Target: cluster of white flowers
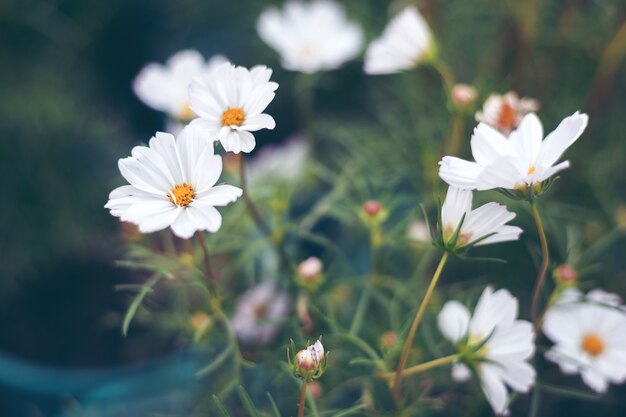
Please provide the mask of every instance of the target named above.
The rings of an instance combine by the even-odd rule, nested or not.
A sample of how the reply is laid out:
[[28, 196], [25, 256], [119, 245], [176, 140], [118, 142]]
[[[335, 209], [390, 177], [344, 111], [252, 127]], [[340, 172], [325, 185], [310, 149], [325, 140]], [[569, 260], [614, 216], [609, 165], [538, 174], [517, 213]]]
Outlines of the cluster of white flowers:
[[[146, 145], [133, 148], [130, 156], [119, 161], [120, 174], [130, 183], [113, 190], [105, 207], [123, 221], [135, 223], [144, 234], [170, 228], [175, 235], [188, 240], [197, 232], [217, 232], [223, 220], [216, 207], [226, 206], [241, 197], [243, 190], [228, 184], [216, 185], [222, 173], [222, 158], [214, 152], [214, 142], [219, 141], [225, 152], [249, 153], [257, 146], [253, 132], [276, 127], [275, 119], [265, 111], [274, 98], [279, 84], [271, 80], [272, 70], [262, 65], [249, 68], [234, 65], [217, 55], [207, 62], [198, 51], [186, 50], [173, 55], [165, 65], [148, 64], [136, 78], [132, 87], [139, 98], [152, 108], [166, 113], [172, 120], [188, 124], [177, 136], [159, 131]], [[580, 137], [588, 124], [588, 115], [577, 112], [566, 118], [544, 139], [542, 122], [537, 117], [538, 102], [512, 93], [490, 96], [475, 117], [479, 123], [470, 139], [474, 162], [447, 155], [439, 162], [439, 175], [449, 186], [432, 241], [445, 251], [457, 254], [475, 246], [518, 240], [523, 229], [508, 224], [516, 215], [494, 201], [472, 210], [473, 191], [500, 189], [520, 198], [532, 199], [545, 191], [549, 178], [570, 165], [568, 161], [557, 163], [568, 148]], [[485, 288], [472, 315], [466, 307], [455, 301], [447, 301], [437, 319], [442, 334], [456, 346], [458, 355], [453, 371], [454, 380], [465, 380], [475, 372], [487, 399], [497, 414], [507, 413], [508, 389], [526, 393], [535, 382], [535, 369], [528, 363], [535, 350], [532, 324], [518, 319], [518, 302], [508, 291]], [[545, 355], [567, 374], [580, 373], [585, 383], [598, 392], [605, 392], [609, 384], [626, 382], [626, 318], [620, 298], [597, 290], [586, 295], [566, 289], [557, 303], [546, 314], [542, 331], [555, 344]], [[309, 73], [336, 69], [357, 56], [363, 48], [362, 28], [350, 21], [343, 7], [329, 0], [287, 2], [282, 10], [271, 7], [260, 16], [256, 27], [262, 40], [278, 52], [284, 69]], [[411, 5], [394, 17], [378, 39], [373, 40], [365, 52], [364, 71], [368, 74], [389, 74], [412, 69], [423, 62], [437, 59], [435, 39], [423, 16]], [[276, 335], [291, 303], [286, 292], [278, 291], [273, 281], [266, 281], [241, 297], [232, 320], [232, 328], [242, 343], [266, 344]], [[248, 175], [251, 183], [268, 176], [295, 181], [310, 150], [306, 140], [299, 138], [282, 147], [263, 150], [251, 164]], [[324, 362], [324, 348], [319, 341], [296, 354], [298, 372], [317, 372]], [[297, 270], [302, 282], [322, 282], [322, 264], [318, 258], [308, 258]], [[459, 85], [451, 92], [456, 104], [469, 107], [478, 95], [473, 86]], [[424, 223], [412, 223], [407, 235], [421, 242], [430, 239], [429, 226]], [[366, 213], [373, 216], [381, 211], [380, 203], [370, 201]]]

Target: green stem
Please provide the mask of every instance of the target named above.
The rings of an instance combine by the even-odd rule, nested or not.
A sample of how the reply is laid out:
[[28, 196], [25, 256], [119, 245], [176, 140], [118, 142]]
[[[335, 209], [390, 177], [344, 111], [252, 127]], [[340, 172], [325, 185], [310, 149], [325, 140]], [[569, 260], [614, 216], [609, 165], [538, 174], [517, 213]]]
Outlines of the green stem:
[[371, 276], [368, 282], [365, 283], [365, 287], [362, 293], [354, 316], [349, 331], [349, 335], [357, 335], [362, 325], [363, 321], [371, 296], [373, 282], [378, 272], [378, 250], [382, 243], [382, 237], [379, 224], [375, 224], [370, 226], [371, 267]]
[[[460, 357], [459, 353], [447, 356], [436, 359], [404, 369], [400, 374], [404, 377], [409, 376], [424, 372], [433, 368], [444, 365], [453, 363], [455, 361]], [[390, 372], [379, 375], [383, 378], [391, 379], [396, 377], [396, 372]]]
[[444, 154], [454, 156], [458, 155], [461, 150], [462, 146], [462, 142], [461, 141], [464, 128], [464, 116], [458, 112], [453, 116], [452, 123], [450, 133], [447, 144], [448, 149]]
[[549, 263], [549, 250], [544, 228], [539, 214], [535, 200], [531, 200], [530, 204], [534, 220], [535, 221], [540, 241], [542, 254], [542, 263], [536, 279], [532, 295], [531, 308], [531, 315], [535, 324], [538, 325], [539, 321], [539, 300], [541, 291]]
[[395, 374], [393, 385], [393, 393], [397, 403], [399, 398], [398, 393], [409, 351], [412, 345], [415, 335], [427, 308], [448, 257], [448, 252], [444, 252], [444, 253], [434, 274], [424, 297], [414, 319], [403, 347], [400, 359]]
[[219, 281], [217, 277], [213, 271], [211, 265], [209, 253], [204, 234], [201, 230], [196, 232], [196, 237], [201, 247], [203, 254], [204, 262], [204, 266], [205, 276], [214, 284]]
[[303, 380], [301, 387], [300, 398], [298, 412], [298, 417], [303, 417], [304, 415], [305, 402], [306, 396], [307, 382]]
[[455, 84], [454, 76], [452, 72], [446, 64], [442, 60], [437, 59], [431, 63], [432, 67], [435, 69], [442, 79], [447, 97], [450, 97], [451, 92]]

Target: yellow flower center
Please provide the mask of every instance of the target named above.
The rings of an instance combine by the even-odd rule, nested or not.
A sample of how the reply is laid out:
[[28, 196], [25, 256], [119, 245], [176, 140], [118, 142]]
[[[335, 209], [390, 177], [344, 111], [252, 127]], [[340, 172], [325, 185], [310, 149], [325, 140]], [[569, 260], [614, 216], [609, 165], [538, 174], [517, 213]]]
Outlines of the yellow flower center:
[[530, 175], [536, 172], [536, 168], [535, 167], [531, 165], [528, 170], [527, 173], [527, 175]]
[[186, 207], [192, 202], [196, 195], [192, 185], [185, 183], [181, 183], [183, 184], [178, 184], [170, 190], [170, 194], [168, 194], [168, 198], [171, 203], [176, 205], [180, 207]]
[[178, 116], [179, 119], [183, 121], [188, 121], [194, 118], [195, 117], [195, 113], [193, 111], [190, 107], [189, 103], [187, 103], [180, 112]]
[[241, 126], [245, 119], [245, 113], [243, 109], [239, 108], [229, 108], [224, 111], [222, 117], [221, 121], [223, 126], [233, 126], [231, 125]]
[[[460, 232], [457, 239], [456, 246], [461, 247], [465, 245], [470, 242], [473, 235], [473, 231], [469, 231], [464, 233]], [[443, 235], [445, 243], [449, 242], [452, 237], [453, 236], [457, 226], [455, 226], [450, 223], [443, 229]]]
[[601, 354], [604, 350], [604, 343], [602, 339], [598, 335], [594, 333], [589, 333], [584, 336], [581, 342], [581, 346], [584, 351], [590, 355], [595, 357]]

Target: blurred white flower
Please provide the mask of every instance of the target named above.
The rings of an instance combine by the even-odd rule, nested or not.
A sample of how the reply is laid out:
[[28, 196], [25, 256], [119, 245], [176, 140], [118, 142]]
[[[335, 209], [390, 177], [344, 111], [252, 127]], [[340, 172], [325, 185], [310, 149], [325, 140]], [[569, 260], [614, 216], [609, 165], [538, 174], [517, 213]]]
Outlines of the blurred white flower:
[[282, 183], [294, 183], [298, 181], [302, 175], [306, 160], [310, 153], [310, 146], [305, 137], [296, 136], [288, 139], [283, 145], [267, 145], [262, 147], [250, 160], [246, 166], [247, 181], [251, 184], [256, 184], [269, 183], [278, 179]]
[[182, 238], [190, 238], [197, 230], [215, 232], [221, 227], [222, 217], [215, 207], [228, 205], [242, 195], [242, 189], [229, 185], [215, 185], [222, 173], [222, 161], [219, 155], [214, 155], [213, 145], [205, 139], [197, 129], [187, 126], [175, 141], [172, 134], [159, 132], [149, 141], [149, 147], [139, 146], [132, 149], [132, 156], [119, 160], [119, 169], [130, 185], [122, 186], [112, 191], [105, 207], [109, 209], [112, 215], [137, 225], [142, 233], [149, 233], [171, 227], [174, 234]]
[[451, 186], [469, 189], [487, 190], [497, 188], [519, 191], [523, 193], [560, 171], [569, 167], [569, 162], [565, 161], [555, 165], [567, 148], [575, 142], [587, 126], [588, 116], [577, 112], [562, 121], [556, 129], [543, 140], [543, 127], [537, 116], [533, 113], [526, 115], [516, 130], [512, 132], [508, 139], [500, 133], [482, 122], [475, 130], [471, 140], [472, 153], [476, 162], [470, 162], [456, 157], [446, 156], [440, 161], [439, 176]]
[[282, 66], [289, 70], [311, 73], [319, 71], [336, 69], [346, 62], [359, 54], [362, 44], [362, 32], [359, 26], [347, 20], [343, 7], [333, 1], [325, 0], [318, 0], [307, 3], [300, 1], [288, 1], [282, 10], [271, 8], [263, 12], [258, 21], [257, 30], [261, 39], [280, 54]]
[[427, 224], [422, 221], [412, 221], [409, 225], [407, 229], [407, 238], [414, 241], [419, 242], [431, 242], [431, 234]]
[[[447, 193], [441, 212], [441, 227], [443, 238], [443, 242], [446, 246], [453, 244], [454, 248], [462, 248], [468, 245], [473, 245], [477, 246], [508, 241], [517, 240], [522, 232], [522, 228], [505, 224], [515, 218], [515, 213], [509, 212], [505, 206], [492, 202], [486, 204], [472, 211], [473, 192], [450, 186]], [[462, 219], [463, 221], [457, 237], [456, 242], [451, 242]]]
[[471, 317], [468, 309], [457, 301], [450, 301], [446, 303], [438, 317], [438, 326], [443, 335], [458, 346], [462, 363], [458, 363], [453, 366], [453, 378], [460, 381], [468, 379], [470, 375], [469, 368], [463, 364], [471, 366], [479, 377], [482, 389], [493, 410], [498, 414], [507, 414], [508, 395], [507, 386], [517, 392], [527, 392], [534, 383], [536, 372], [527, 361], [532, 357], [535, 347], [533, 342], [534, 336], [531, 322], [517, 320], [518, 310], [518, 301], [505, 289], [494, 291], [491, 287], [487, 287], [482, 294]]
[[527, 98], [519, 98], [516, 92], [510, 91], [503, 95], [491, 94], [485, 102], [482, 111], [478, 111], [475, 116], [477, 121], [487, 124], [496, 129], [505, 135], [510, 134], [519, 124], [524, 116], [531, 112], [535, 112], [540, 108], [538, 100]]
[[267, 281], [247, 291], [238, 301], [231, 322], [233, 330], [241, 342], [252, 345], [263, 345], [269, 343], [275, 337], [288, 313], [290, 302], [289, 297], [287, 293], [278, 291], [273, 281]]
[[626, 307], [623, 306], [621, 297], [617, 294], [608, 292], [602, 289], [594, 289], [585, 294], [576, 287], [567, 287], [561, 291], [557, 300], [554, 306], [563, 309], [572, 306], [576, 307], [576, 304], [587, 303], [610, 307], [626, 310]]
[[138, 98], [153, 109], [167, 113], [170, 118], [182, 122], [187, 122], [195, 117], [189, 102], [189, 85], [194, 77], [203, 73], [211, 73], [216, 67], [228, 61], [222, 55], [213, 56], [207, 63], [199, 52], [194, 50], [183, 50], [170, 57], [164, 65], [156, 63], [149, 63], [142, 69], [133, 82], [133, 89]]
[[250, 152], [255, 146], [256, 142], [252, 133], [264, 128], [271, 129], [275, 128], [275, 121], [270, 115], [262, 113], [274, 98], [278, 83], [269, 81], [273, 71], [263, 66], [256, 66], [249, 70], [243, 67], [238, 67], [225, 63], [216, 68], [213, 72], [200, 75], [193, 80], [189, 90], [191, 108], [200, 117], [193, 120], [192, 124], [203, 128], [213, 141], [219, 140], [226, 151], [237, 153], [242, 152]]
[[435, 46], [433, 37], [427, 23], [417, 9], [413, 6], [408, 6], [388, 23], [381, 37], [374, 40], [369, 46], [366, 52], [364, 68], [365, 73], [374, 75], [381, 74], [390, 74], [414, 68], [422, 61], [430, 58], [435, 52]]
[[624, 312], [614, 308], [590, 302], [581, 303], [558, 304], [548, 310], [545, 316], [543, 327], [544, 334], [556, 344], [545, 354], [547, 359], [558, 364], [564, 374], [580, 374], [584, 382], [596, 392], [605, 393], [610, 383], [620, 384], [626, 382], [626, 317]]

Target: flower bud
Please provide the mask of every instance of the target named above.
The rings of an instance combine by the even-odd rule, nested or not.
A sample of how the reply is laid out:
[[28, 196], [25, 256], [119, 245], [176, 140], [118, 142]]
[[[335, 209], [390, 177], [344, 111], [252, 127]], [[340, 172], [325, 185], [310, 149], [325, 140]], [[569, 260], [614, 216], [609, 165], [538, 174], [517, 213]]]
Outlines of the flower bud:
[[311, 291], [313, 291], [319, 287], [323, 283], [323, 278], [322, 274], [323, 264], [319, 258], [315, 257], [310, 257], [300, 263], [297, 267], [296, 275], [297, 283], [302, 287]]
[[366, 201], [362, 206], [362, 211], [365, 216], [370, 217], [374, 217], [378, 216], [381, 212], [383, 207], [381, 203], [379, 201], [373, 200], [369, 200], [371, 201]]
[[567, 264], [562, 264], [555, 269], [553, 273], [555, 279], [559, 284], [570, 285], [575, 285], [578, 277], [578, 273], [576, 269], [572, 266]]
[[392, 331], [385, 331], [380, 337], [380, 344], [383, 350], [388, 350], [394, 346], [395, 346], [398, 341], [398, 336], [396, 332]]
[[318, 340], [313, 344], [299, 351], [292, 357], [291, 352], [295, 351], [295, 346], [292, 340], [291, 349], [288, 350], [288, 357], [290, 365], [292, 368], [295, 376], [309, 382], [320, 377], [326, 369], [326, 357], [322, 343]]
[[317, 381], [313, 381], [309, 383], [308, 383], [307, 387], [308, 391], [313, 398], [317, 400], [321, 397], [322, 393], [322, 385]]
[[478, 94], [476, 88], [472, 86], [467, 84], [463, 84], [459, 83], [454, 86], [451, 91], [451, 97], [452, 101], [457, 107], [462, 108], [466, 108], [472, 105], [476, 100]]

